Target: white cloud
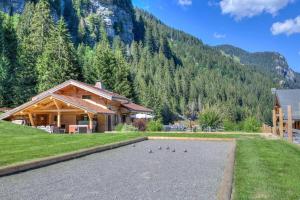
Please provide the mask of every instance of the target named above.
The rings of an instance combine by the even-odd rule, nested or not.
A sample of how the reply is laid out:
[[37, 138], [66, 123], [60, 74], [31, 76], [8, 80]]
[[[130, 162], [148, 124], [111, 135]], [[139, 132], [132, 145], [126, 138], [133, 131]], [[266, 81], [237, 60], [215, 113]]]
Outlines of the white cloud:
[[229, 14], [238, 20], [239, 20], [246, 17], [252, 18], [251, 17], [264, 13], [269, 13], [273, 15], [276, 15], [278, 11], [286, 6], [290, 3], [294, 1], [295, 0], [221, 0], [220, 5], [223, 14]]
[[300, 33], [300, 16], [299, 16], [294, 19], [288, 19], [283, 22], [277, 22], [272, 25], [271, 30], [272, 34], [275, 35], [283, 34], [290, 35], [297, 33]]
[[178, 4], [182, 6], [188, 6], [192, 5], [192, 0], [178, 0]]
[[213, 37], [217, 39], [221, 39], [226, 38], [226, 35], [224, 34], [217, 33], [215, 32], [213, 36]]

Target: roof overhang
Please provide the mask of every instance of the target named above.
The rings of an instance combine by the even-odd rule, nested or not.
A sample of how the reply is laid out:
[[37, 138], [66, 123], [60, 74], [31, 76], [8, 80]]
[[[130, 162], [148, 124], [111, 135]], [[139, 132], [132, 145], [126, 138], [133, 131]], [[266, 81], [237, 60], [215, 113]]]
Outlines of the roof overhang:
[[32, 98], [32, 100], [39, 99], [37, 98], [42, 98], [48, 94], [51, 93], [55, 93], [55, 92], [60, 90], [69, 86], [74, 86], [83, 89], [92, 93], [100, 96], [105, 98], [109, 100], [112, 100], [113, 98], [113, 96], [100, 91], [74, 80], [69, 80], [46, 91]]
[[[91, 106], [85, 106], [76, 102], [71, 99], [65, 98], [63, 96], [55, 94], [49, 93], [48, 94], [44, 94], [44, 96], [40, 98], [35, 99], [7, 112], [3, 113], [5, 114], [0, 115], [0, 120], [2, 120], [14, 115], [15, 115], [27, 109], [32, 107], [37, 104], [42, 102], [48, 99], [54, 100], [68, 104], [73, 107], [76, 108], [77, 108], [85, 112], [86, 113], [96, 114], [100, 112], [91, 108], [89, 107]], [[103, 114], [114, 114], [114, 112], [110, 110], [101, 108], [102, 111], [101, 112]], [[88, 102], [85, 103], [88, 104]], [[91, 105], [94, 106], [96, 105]]]

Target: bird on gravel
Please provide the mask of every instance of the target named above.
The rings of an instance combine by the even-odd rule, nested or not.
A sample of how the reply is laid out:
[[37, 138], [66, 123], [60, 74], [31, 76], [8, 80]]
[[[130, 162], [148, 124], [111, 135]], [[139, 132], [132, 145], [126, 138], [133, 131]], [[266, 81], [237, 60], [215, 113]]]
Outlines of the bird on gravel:
[[153, 153], [152, 148], [151, 150], [150, 148], [149, 153]]
[[185, 149], [184, 152], [187, 153], [187, 149]]
[[162, 150], [162, 147], [160, 145], [158, 149], [161, 150]]
[[165, 149], [169, 150], [171, 148], [169, 146]]
[[175, 152], [175, 149], [173, 149], [172, 152]]
[[132, 147], [136, 147], [135, 143], [134, 145], [133, 143]]

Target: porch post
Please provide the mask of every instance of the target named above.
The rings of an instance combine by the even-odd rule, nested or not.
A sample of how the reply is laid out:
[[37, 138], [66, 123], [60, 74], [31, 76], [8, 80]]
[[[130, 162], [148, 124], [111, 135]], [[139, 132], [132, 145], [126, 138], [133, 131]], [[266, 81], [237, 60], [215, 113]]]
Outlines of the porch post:
[[93, 115], [89, 113], [88, 112], [89, 122], [89, 127], [92, 132], [93, 129]]
[[29, 113], [29, 117], [31, 125], [31, 126], [35, 126], [34, 119], [33, 121], [32, 113]]
[[280, 137], [283, 138], [284, 131], [283, 130], [283, 113], [282, 108], [279, 108], [279, 127]]
[[57, 119], [57, 127], [60, 128], [61, 128], [61, 114], [62, 113], [58, 112]]
[[272, 131], [273, 129], [273, 134], [276, 135], [277, 135], [277, 134], [276, 128], [277, 130], [276, 126], [277, 124], [276, 120], [277, 122], [276, 111], [277, 110], [273, 109], [273, 127]]
[[293, 138], [292, 125], [292, 109], [291, 105], [288, 105], [288, 140], [291, 142], [293, 142]]

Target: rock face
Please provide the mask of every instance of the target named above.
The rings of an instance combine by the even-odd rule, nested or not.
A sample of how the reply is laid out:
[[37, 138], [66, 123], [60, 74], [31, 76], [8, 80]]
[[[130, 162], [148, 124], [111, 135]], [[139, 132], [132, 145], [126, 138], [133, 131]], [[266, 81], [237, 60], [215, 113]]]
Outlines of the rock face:
[[274, 74], [274, 76], [281, 86], [286, 87], [294, 87], [299, 85], [299, 74], [291, 69], [288, 64], [284, 56], [279, 53], [275, 52], [259, 52], [251, 53], [237, 47], [229, 45], [221, 45], [214, 48], [218, 49], [227, 56], [231, 56], [237, 60], [242, 64], [253, 66], [255, 69], [263, 71], [269, 74]]
[[[77, 16], [84, 29], [95, 29], [95, 27], [88, 27], [91, 23], [91, 18], [101, 20], [105, 26], [108, 36], [113, 38], [118, 35], [121, 39], [121, 40], [127, 44], [129, 44], [133, 41], [134, 37], [133, 28], [134, 27], [133, 20], [133, 8], [131, 0], [89, 0], [82, 5], [77, 5], [76, 9], [73, 0], [59, 0], [61, 1], [50, 0], [52, 8], [52, 12], [54, 20], [58, 20], [60, 15], [64, 13], [64, 11], [68, 12], [70, 7], [76, 10], [80, 9], [80, 14], [81, 15]], [[22, 13], [25, 6], [25, 0], [0, 0], [0, 10], [9, 13]], [[68, 23], [73, 23], [72, 20], [67, 19]], [[74, 23], [69, 26], [74, 28]], [[89, 38], [89, 41], [94, 40], [94, 38]], [[94, 31], [99, 33], [99, 30]], [[66, 14], [69, 15], [69, 13]]]
[[[123, 7], [117, 4], [117, 3], [98, 0], [90, 0], [90, 6], [88, 12], [88, 16], [93, 15], [100, 17], [103, 21], [106, 27], [106, 29], [108, 36], [113, 37], [117, 35], [119, 35], [122, 40], [126, 43], [131, 43], [134, 38], [133, 29], [133, 14], [131, 9], [127, 7]], [[133, 5], [128, 5], [131, 6]]]
[[296, 78], [295, 76], [295, 72], [290, 68], [289, 69], [288, 63], [287, 63], [285, 58], [281, 55], [279, 54], [274, 55], [278, 58], [276, 58], [274, 59], [274, 63], [276, 71], [278, 75], [284, 77], [285, 80], [281, 80], [284, 81], [290, 81], [294, 82]]

